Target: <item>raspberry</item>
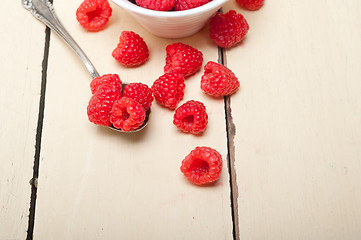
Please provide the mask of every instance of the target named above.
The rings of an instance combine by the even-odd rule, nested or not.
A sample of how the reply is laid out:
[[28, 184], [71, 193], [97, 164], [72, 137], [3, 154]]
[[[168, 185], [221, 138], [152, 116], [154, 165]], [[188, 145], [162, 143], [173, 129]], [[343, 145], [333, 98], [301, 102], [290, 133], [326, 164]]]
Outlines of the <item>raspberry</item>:
[[220, 154], [215, 150], [209, 147], [197, 147], [189, 153], [190, 154], [185, 157], [180, 168], [181, 171], [187, 179], [193, 183], [200, 185], [210, 183], [216, 181], [219, 177], [222, 170], [222, 158]]
[[196, 101], [190, 100], [192, 101], [188, 101], [176, 109], [173, 120], [174, 125], [178, 127], [181, 130], [187, 133], [189, 132], [193, 134], [198, 134], [204, 131], [207, 125], [208, 121], [208, 116], [204, 104], [198, 101]]
[[185, 78], [195, 73], [201, 68], [203, 60], [203, 54], [196, 49], [188, 45], [181, 43], [174, 43], [166, 47], [167, 56], [166, 57], [166, 64], [164, 68], [165, 73], [176, 71], [182, 74]]
[[131, 83], [125, 87], [123, 93], [123, 97], [127, 97], [133, 99], [143, 106], [146, 112], [149, 108], [150, 108], [154, 99], [152, 90], [145, 84], [141, 83]]
[[112, 13], [112, 9], [109, 4], [108, 0], [86, 0], [81, 3], [76, 12], [76, 16], [77, 20], [81, 25], [84, 28], [89, 31], [99, 31], [103, 29], [107, 23]]
[[123, 97], [114, 102], [111, 112], [110, 121], [114, 127], [122, 130], [126, 132], [138, 129], [143, 123], [145, 119], [146, 115], [145, 109], [137, 102], [131, 98]]
[[176, 11], [180, 11], [194, 8], [198, 7], [207, 3], [211, 1], [212, 0], [175, 0], [174, 10]]
[[117, 89], [121, 92], [122, 86], [122, 82], [117, 74], [105, 74], [92, 80], [90, 85], [92, 94], [94, 94], [97, 90], [100, 85], [107, 84], [114, 84]]
[[95, 93], [90, 100], [87, 108], [87, 112], [89, 120], [95, 124], [100, 125], [107, 126], [111, 126], [110, 118], [111, 110], [114, 102], [121, 97], [121, 93], [115, 85], [111, 84], [102, 84]]
[[257, 10], [263, 6], [264, 2], [264, 0], [236, 0], [237, 3], [243, 8], [247, 10], [249, 10], [253, 11]]
[[149, 57], [149, 51], [147, 46], [142, 37], [135, 33], [131, 31], [122, 31], [119, 42], [114, 50], [113, 49], [112, 55], [118, 62], [128, 67], [138, 66], [145, 63]]
[[180, 100], [182, 100], [184, 96], [184, 88], [185, 90], [184, 78], [182, 74], [175, 72], [170, 73], [166, 73], [158, 78], [152, 85], [152, 90], [156, 101], [160, 104], [171, 109], [171, 110], [175, 109]]
[[162, 11], [168, 11], [172, 9], [175, 3], [175, 0], [136, 0], [136, 4], [141, 7], [153, 10]]
[[214, 96], [218, 97], [232, 94], [237, 91], [240, 84], [237, 78], [231, 70], [224, 66], [214, 62], [210, 61], [205, 65], [204, 70], [204, 74], [201, 79], [201, 89], [208, 94]]
[[245, 18], [241, 14], [235, 13], [237, 12], [231, 9], [228, 13], [224, 14], [219, 12], [211, 19], [209, 24], [210, 38], [219, 46], [225, 48], [229, 48], [235, 45], [243, 40], [249, 30], [249, 26]]

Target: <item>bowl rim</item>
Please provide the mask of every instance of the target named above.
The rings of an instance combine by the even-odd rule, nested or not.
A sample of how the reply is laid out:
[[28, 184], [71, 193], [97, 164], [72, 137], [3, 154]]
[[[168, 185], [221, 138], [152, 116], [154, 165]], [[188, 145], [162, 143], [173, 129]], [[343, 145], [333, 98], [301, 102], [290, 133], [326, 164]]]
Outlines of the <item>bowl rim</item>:
[[191, 9], [180, 11], [158, 11], [144, 8], [137, 5], [133, 3], [128, 0], [112, 0], [113, 2], [122, 7], [126, 9], [135, 13], [153, 17], [170, 18], [174, 18], [187, 16], [201, 13], [206, 12], [213, 9], [218, 7], [220, 8], [222, 4], [223, 4], [229, 0], [213, 0], [201, 6]]

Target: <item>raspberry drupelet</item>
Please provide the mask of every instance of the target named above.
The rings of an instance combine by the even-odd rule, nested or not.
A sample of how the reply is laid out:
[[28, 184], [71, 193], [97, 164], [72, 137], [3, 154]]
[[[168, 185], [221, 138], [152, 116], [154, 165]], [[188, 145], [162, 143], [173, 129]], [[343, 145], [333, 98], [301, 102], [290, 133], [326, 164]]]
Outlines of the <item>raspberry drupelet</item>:
[[136, 0], [136, 4], [141, 7], [153, 10], [160, 11], [171, 11], [175, 4], [175, 0]]
[[128, 67], [133, 67], [138, 66], [144, 64], [148, 60], [149, 56], [149, 50], [147, 45], [143, 39], [138, 34], [131, 31], [123, 31], [120, 36], [119, 41], [116, 48], [113, 50], [112, 54], [113, 58], [121, 64]]
[[110, 121], [114, 127], [126, 132], [132, 131], [138, 129], [144, 122], [146, 116], [146, 112], [144, 108], [140, 104], [134, 100], [126, 97], [122, 97], [122, 98], [115, 101], [112, 108], [110, 117]]
[[89, 31], [94, 31], [94, 32], [102, 30], [106, 25], [112, 13], [112, 9], [109, 4], [108, 0], [86, 0], [81, 3], [76, 12], [76, 16], [77, 20], [81, 25], [83, 28]]
[[201, 6], [211, 1], [212, 0], [175, 0], [174, 10], [176, 11], [180, 11], [195, 8]]
[[150, 108], [154, 99], [152, 90], [146, 84], [140, 83], [130, 83], [130, 84], [124, 87], [123, 93], [123, 97], [127, 97], [133, 99], [143, 106], [146, 112]]
[[240, 14], [233, 10], [223, 14], [219, 12], [210, 20], [209, 26], [210, 38], [219, 46], [223, 48], [229, 48], [241, 42], [245, 37], [249, 29], [249, 26], [245, 18]]
[[175, 112], [173, 119], [173, 124], [182, 131], [186, 133], [191, 133], [196, 135], [201, 133], [205, 131], [208, 121], [208, 115], [205, 107], [203, 103], [198, 101], [190, 100], [178, 107]]
[[197, 147], [188, 154], [184, 159], [180, 168], [181, 171], [188, 180], [193, 183], [199, 185], [211, 183], [219, 179], [220, 174], [222, 170], [222, 164], [223, 166], [222, 158], [219, 152], [212, 148], [203, 146], [204, 147]]
[[264, 0], [236, 0], [237, 3], [243, 8], [247, 10], [254, 11], [259, 9], [263, 6], [264, 2]]
[[207, 94], [212, 96], [219, 97], [233, 94], [237, 91], [240, 85], [239, 81], [235, 75], [231, 70], [224, 66], [214, 62], [210, 61], [204, 67], [204, 73], [201, 79], [201, 89]]
[[113, 84], [121, 93], [122, 87], [122, 82], [117, 74], [105, 74], [103, 75], [93, 79], [90, 84], [92, 94], [96, 94], [95, 93], [100, 85], [107, 84]]
[[198, 50], [188, 45], [181, 43], [174, 43], [166, 47], [166, 64], [164, 68], [164, 72], [167, 73], [176, 71], [182, 74], [186, 78], [192, 75], [198, 71], [201, 67], [203, 62], [203, 53]]
[[95, 93], [90, 100], [87, 108], [87, 112], [89, 120], [95, 124], [105, 126], [111, 126], [110, 117], [111, 111], [113, 104], [116, 100], [120, 99], [121, 93], [115, 85], [111, 84], [101, 84]]
[[185, 87], [183, 75], [177, 72], [173, 72], [169, 73], [166, 73], [158, 78], [158, 79], [153, 82], [152, 88], [153, 94], [155, 99], [159, 104], [169, 108], [169, 109], [174, 110], [177, 106], [179, 102], [183, 99], [184, 95], [184, 91]]

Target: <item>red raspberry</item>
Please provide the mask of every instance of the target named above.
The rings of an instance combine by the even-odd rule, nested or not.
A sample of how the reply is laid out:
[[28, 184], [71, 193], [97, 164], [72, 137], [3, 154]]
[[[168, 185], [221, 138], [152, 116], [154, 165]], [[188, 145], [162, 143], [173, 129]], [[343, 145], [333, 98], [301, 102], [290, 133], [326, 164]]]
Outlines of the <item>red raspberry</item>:
[[141, 7], [153, 10], [162, 11], [168, 11], [172, 9], [175, 3], [175, 0], [136, 0], [136, 4]]
[[149, 56], [149, 51], [147, 46], [142, 37], [135, 33], [131, 31], [122, 31], [119, 42], [116, 48], [113, 50], [112, 55], [118, 62], [128, 67], [132, 67], [140, 65], [144, 63], [148, 60]]
[[204, 68], [205, 72], [201, 79], [201, 89], [208, 94], [214, 96], [218, 97], [232, 94], [237, 91], [240, 84], [237, 78], [231, 70], [224, 66], [211, 61], [206, 64]]
[[211, 1], [212, 0], [175, 0], [174, 10], [176, 11], [180, 11], [194, 8], [198, 7], [207, 3]]
[[84, 28], [89, 31], [99, 31], [103, 29], [108, 21], [112, 13], [112, 9], [109, 4], [108, 0], [86, 0], [81, 3], [76, 12], [76, 16], [77, 20], [81, 25]]
[[189, 153], [190, 154], [185, 157], [182, 163], [180, 170], [188, 180], [196, 184], [200, 185], [210, 183], [216, 181], [219, 177], [222, 170], [222, 158], [220, 154], [215, 150], [211, 148], [207, 147], [197, 147]]
[[237, 3], [243, 8], [247, 10], [251, 10], [252, 11], [257, 10], [263, 6], [264, 2], [264, 0], [236, 0]]
[[122, 82], [117, 74], [105, 74], [92, 80], [90, 85], [92, 94], [94, 94], [97, 90], [100, 85], [107, 84], [114, 84], [117, 89], [121, 92], [122, 86]]
[[150, 108], [154, 99], [152, 90], [145, 84], [141, 83], [131, 83], [125, 87], [123, 93], [123, 97], [127, 97], [133, 99], [143, 106], [146, 111]]
[[89, 120], [95, 124], [100, 125], [107, 126], [111, 126], [110, 118], [111, 110], [114, 102], [121, 97], [121, 93], [115, 85], [111, 84], [102, 84], [95, 93], [90, 100], [87, 108], [87, 112]]
[[192, 101], [188, 101], [176, 109], [174, 116], [173, 122], [175, 126], [176, 126], [181, 130], [187, 133], [189, 132], [193, 134], [198, 134], [204, 131], [207, 125], [208, 121], [208, 116], [204, 104], [198, 101], [196, 101], [190, 100]]
[[249, 26], [245, 18], [240, 14], [233, 10], [230, 10], [227, 14], [223, 14], [219, 12], [211, 19], [209, 24], [210, 38], [219, 46], [225, 48], [229, 48], [235, 45], [243, 40], [249, 30]]
[[175, 109], [180, 100], [182, 100], [184, 96], [184, 88], [185, 90], [184, 78], [182, 74], [175, 72], [170, 73], [166, 73], [158, 78], [152, 85], [152, 90], [156, 101], [160, 104], [173, 110]]
[[126, 132], [138, 129], [144, 122], [146, 115], [145, 109], [137, 102], [131, 98], [123, 97], [114, 102], [111, 112], [110, 121], [114, 127], [122, 130]]
[[203, 60], [203, 54], [196, 49], [188, 45], [181, 43], [174, 43], [166, 47], [167, 56], [166, 57], [166, 64], [164, 68], [164, 72], [167, 73], [174, 71], [176, 71], [180, 73], [186, 78], [196, 72], [201, 68]]

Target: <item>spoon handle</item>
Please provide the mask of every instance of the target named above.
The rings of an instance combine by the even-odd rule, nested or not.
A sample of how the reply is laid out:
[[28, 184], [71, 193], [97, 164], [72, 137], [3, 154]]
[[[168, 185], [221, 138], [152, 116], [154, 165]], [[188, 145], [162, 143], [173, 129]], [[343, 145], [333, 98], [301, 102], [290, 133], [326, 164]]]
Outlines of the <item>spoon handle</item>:
[[86, 55], [83, 51], [67, 31], [56, 16], [53, 6], [48, 0], [22, 0], [22, 4], [24, 8], [31, 12], [33, 16], [42, 22], [58, 34], [76, 53], [80, 58], [93, 78], [99, 77], [100, 76], [94, 66]]

